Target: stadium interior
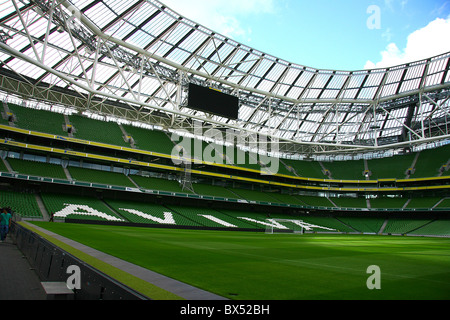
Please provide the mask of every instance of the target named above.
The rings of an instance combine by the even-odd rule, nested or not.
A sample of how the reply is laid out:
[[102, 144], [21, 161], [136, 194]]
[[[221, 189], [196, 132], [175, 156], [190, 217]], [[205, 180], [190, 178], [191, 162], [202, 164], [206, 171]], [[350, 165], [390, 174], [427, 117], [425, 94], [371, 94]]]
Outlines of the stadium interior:
[[450, 52], [394, 67], [355, 71], [323, 70], [292, 63], [237, 42], [184, 17], [157, 0], [73, 0], [69, 1], [13, 0], [1, 5], [0, 34], [0, 208], [11, 208], [15, 220], [139, 227], [174, 229], [265, 232], [295, 232], [300, 224], [302, 233], [321, 234], [362, 234], [399, 236], [450, 237]]
[[[309, 225], [305, 232], [356, 233], [450, 237], [450, 53], [390, 68], [354, 71], [320, 70], [291, 63], [236, 42], [182, 16], [155, 0], [115, 1], [74, 1], [13, 0], [3, 12], [0, 25], [0, 206], [11, 208], [19, 219], [48, 221], [54, 214], [54, 221], [173, 228], [264, 231], [274, 218], [302, 220]], [[234, 110], [198, 108], [189, 105], [189, 84], [220, 92], [239, 104], [238, 117], [228, 115]], [[278, 164], [276, 173], [267, 174], [265, 157]], [[174, 137], [183, 137], [182, 149]], [[185, 153], [185, 147], [198, 152]]]
[[[257, 165], [234, 165], [199, 163], [192, 163], [190, 177], [186, 177], [185, 163], [173, 164], [171, 152], [175, 145], [168, 132], [139, 128], [72, 115], [66, 115], [5, 103], [3, 113], [12, 115], [13, 122], [4, 120], [0, 128], [3, 134], [1, 171], [2, 183], [2, 202], [24, 218], [48, 220], [51, 213], [56, 213], [55, 218], [94, 219], [99, 221], [120, 220], [128, 223], [165, 224], [164, 212], [172, 212], [174, 219], [170, 226], [225, 228], [224, 220], [234, 227], [245, 229], [265, 229], [265, 219], [297, 217], [312, 224], [320, 220], [323, 225], [342, 232], [385, 233], [397, 234], [414, 233], [418, 234], [447, 235], [449, 227], [447, 217], [450, 201], [448, 197], [448, 181], [450, 173], [447, 169], [450, 145], [384, 158], [336, 161], [330, 162], [311, 160], [280, 159], [279, 174], [262, 176]], [[96, 210], [107, 215], [85, 214], [91, 210]], [[262, 223], [241, 220], [237, 217], [251, 218]], [[76, 133], [70, 134], [62, 129], [71, 127]], [[138, 211], [145, 214], [137, 215], [122, 208]], [[221, 219], [216, 221], [203, 217], [206, 215]], [[258, 157], [250, 152], [246, 152], [247, 157]]]
[[[321, 220], [327, 226], [343, 232], [450, 235], [449, 213], [450, 147], [449, 141], [450, 53], [391, 68], [346, 72], [314, 69], [289, 63], [223, 37], [177, 14], [158, 1], [130, 1], [125, 5], [69, 2], [53, 5], [43, 1], [13, 1], [0, 23], [2, 29], [0, 74], [2, 99], [0, 109], [2, 206], [10, 206], [20, 217], [47, 220], [53, 212], [56, 219], [119, 220], [126, 223], [165, 224], [164, 211], [174, 214], [175, 226], [265, 228], [265, 224], [237, 219], [242, 216], [261, 222], [270, 217], [300, 217], [306, 221]], [[202, 105], [201, 96], [210, 91], [212, 98], [200, 109], [188, 105], [189, 89], [205, 87], [195, 103]], [[226, 105], [215, 105], [214, 99], [239, 104], [239, 117], [230, 117]], [[266, 175], [262, 154], [277, 162], [277, 172]], [[173, 138], [183, 136], [184, 147], [196, 151], [185, 154]], [[69, 204], [89, 207], [63, 214]], [[110, 18], [97, 22], [98, 13], [103, 13]], [[124, 207], [144, 213], [139, 215], [124, 211]], [[105, 215], [82, 214], [95, 209]], [[260, 139], [264, 137], [270, 147], [261, 146]], [[256, 139], [244, 140], [252, 134]]]
[[[450, 53], [386, 69], [354, 71], [319, 70], [287, 62], [226, 38], [174, 12], [158, 1], [66, 1], [55, 3], [36, 1], [12, 1], [1, 20], [1, 50], [0, 86], [2, 97], [0, 125], [0, 153], [1, 205], [9, 207], [22, 218], [48, 220], [52, 213], [58, 219], [207, 228], [265, 229], [265, 219], [296, 217], [343, 232], [402, 234], [450, 235], [449, 209], [450, 153], [449, 115], [450, 101]], [[184, 135], [189, 146], [201, 146], [201, 150], [178, 163], [174, 159], [186, 156], [173, 139], [175, 134]], [[263, 136], [271, 148], [262, 148], [259, 141], [244, 143], [233, 138], [225, 148], [223, 133], [227, 139], [230, 132], [239, 137]], [[266, 174], [262, 154], [278, 163], [276, 174]], [[193, 87], [206, 89], [196, 99], [201, 109], [189, 105]], [[226, 106], [215, 103], [214, 99], [238, 104], [238, 117]], [[210, 91], [212, 99], [202, 106], [201, 96]], [[207, 161], [201, 157], [207, 153], [210, 158], [224, 161]], [[246, 161], [236, 161], [239, 153]]]

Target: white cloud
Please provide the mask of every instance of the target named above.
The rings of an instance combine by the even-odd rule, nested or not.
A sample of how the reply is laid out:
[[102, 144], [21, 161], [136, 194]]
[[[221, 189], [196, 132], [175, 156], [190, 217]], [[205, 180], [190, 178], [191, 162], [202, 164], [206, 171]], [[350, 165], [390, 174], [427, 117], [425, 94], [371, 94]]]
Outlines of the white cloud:
[[415, 31], [408, 36], [406, 46], [402, 51], [394, 42], [387, 45], [386, 49], [381, 52], [381, 60], [377, 62], [367, 61], [364, 69], [383, 68], [388, 67], [432, 57], [450, 51], [450, 43], [449, 39], [450, 31], [450, 16], [446, 19], [438, 18], [431, 22], [423, 28]]
[[228, 37], [235, 38], [250, 34], [252, 30], [242, 25], [238, 18], [250, 14], [255, 14], [270, 13], [274, 11], [276, 7], [273, 0], [185, 0], [161, 0], [164, 4], [181, 15], [202, 25], [214, 31], [222, 34]]

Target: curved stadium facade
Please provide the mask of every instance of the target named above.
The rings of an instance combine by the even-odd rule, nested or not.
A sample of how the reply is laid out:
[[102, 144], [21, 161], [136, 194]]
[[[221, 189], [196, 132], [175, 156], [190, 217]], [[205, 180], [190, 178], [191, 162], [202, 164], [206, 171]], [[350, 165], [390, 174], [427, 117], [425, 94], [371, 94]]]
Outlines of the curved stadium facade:
[[[127, 223], [165, 224], [194, 227], [260, 229], [266, 227], [261, 223], [268, 215], [284, 217], [301, 216], [306, 220], [345, 232], [354, 232], [449, 235], [450, 127], [450, 53], [389, 68], [357, 71], [321, 70], [292, 63], [236, 42], [180, 15], [158, 1], [25, 1], [7, 2], [0, 20], [0, 92], [2, 96], [0, 127], [2, 202], [24, 217], [46, 218], [49, 211], [64, 219], [120, 220]], [[226, 109], [210, 110], [195, 108], [190, 101], [192, 85], [237, 101], [238, 116], [227, 116]], [[408, 223], [397, 223], [406, 212], [415, 214]], [[357, 222], [364, 215], [373, 219], [369, 225]], [[349, 218], [344, 224], [336, 216]], [[173, 216], [163, 216], [169, 208]]]

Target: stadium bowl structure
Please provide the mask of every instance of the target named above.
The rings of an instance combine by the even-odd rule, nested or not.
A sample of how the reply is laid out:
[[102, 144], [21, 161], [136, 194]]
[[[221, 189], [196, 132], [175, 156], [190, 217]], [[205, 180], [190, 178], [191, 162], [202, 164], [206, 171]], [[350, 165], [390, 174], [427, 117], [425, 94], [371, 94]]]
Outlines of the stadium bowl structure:
[[[17, 94], [26, 100], [43, 100], [53, 104], [67, 105], [81, 111], [88, 111], [169, 128], [182, 128], [193, 132], [194, 120], [221, 130], [228, 128], [247, 133], [255, 132], [279, 139], [281, 152], [289, 154], [312, 154], [377, 150], [389, 147], [404, 147], [448, 138], [448, 120], [450, 69], [450, 53], [384, 69], [349, 71], [321, 70], [292, 63], [238, 43], [184, 17], [157, 1], [61, 1], [52, 6], [51, 2], [38, 0], [34, 1], [7, 2], [1, 22], [2, 34], [2, 89], [10, 94]], [[188, 83], [211, 87], [239, 98], [239, 115], [237, 119], [229, 119], [187, 107]]]
[[[0, 94], [3, 102], [0, 106], [0, 206], [11, 207], [21, 218], [45, 220], [55, 213], [55, 220], [171, 228], [264, 231], [278, 219], [302, 221], [305, 232], [393, 234], [449, 237], [450, 233], [449, 214], [450, 208], [450, 53], [388, 68], [356, 71], [321, 70], [292, 63], [232, 40], [184, 17], [155, 0], [51, 1], [12, 0], [1, 5], [0, 30]], [[227, 117], [228, 110], [196, 108], [190, 104], [189, 88], [195, 86], [237, 103], [238, 115]]]
[[[449, 165], [448, 157], [450, 90], [450, 53], [385, 69], [351, 71], [321, 70], [294, 64], [251, 48], [214, 32], [178, 14], [159, 1], [73, 1], [51, 2], [36, 0], [5, 3], [2, 8], [0, 50], [2, 65], [0, 69], [0, 87], [3, 99], [1, 124], [2, 165], [5, 179], [29, 181], [30, 176], [37, 177], [46, 188], [59, 184], [125, 191], [184, 197], [236, 202], [240, 205], [265, 204], [272, 208], [278, 206], [306, 210], [316, 207], [326, 210], [430, 210], [447, 208]], [[211, 97], [238, 104], [238, 117], [226, 118], [227, 110], [191, 107], [190, 87], [204, 89], [197, 100], [211, 92]]]

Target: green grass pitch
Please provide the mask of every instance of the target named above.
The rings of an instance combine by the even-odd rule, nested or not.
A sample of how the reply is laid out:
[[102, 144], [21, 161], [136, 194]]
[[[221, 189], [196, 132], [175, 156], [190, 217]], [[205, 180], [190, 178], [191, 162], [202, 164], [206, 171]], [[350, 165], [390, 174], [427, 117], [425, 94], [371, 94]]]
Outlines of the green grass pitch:
[[[370, 299], [423, 299], [446, 300], [450, 298], [450, 238], [438, 238], [362, 235], [288, 235], [267, 235], [263, 233], [161, 229], [60, 223], [35, 222], [35, 224], [104, 252], [192, 285], [231, 299], [260, 300]], [[379, 289], [368, 289], [367, 279], [376, 275], [368, 272], [368, 266], [379, 266]]]

